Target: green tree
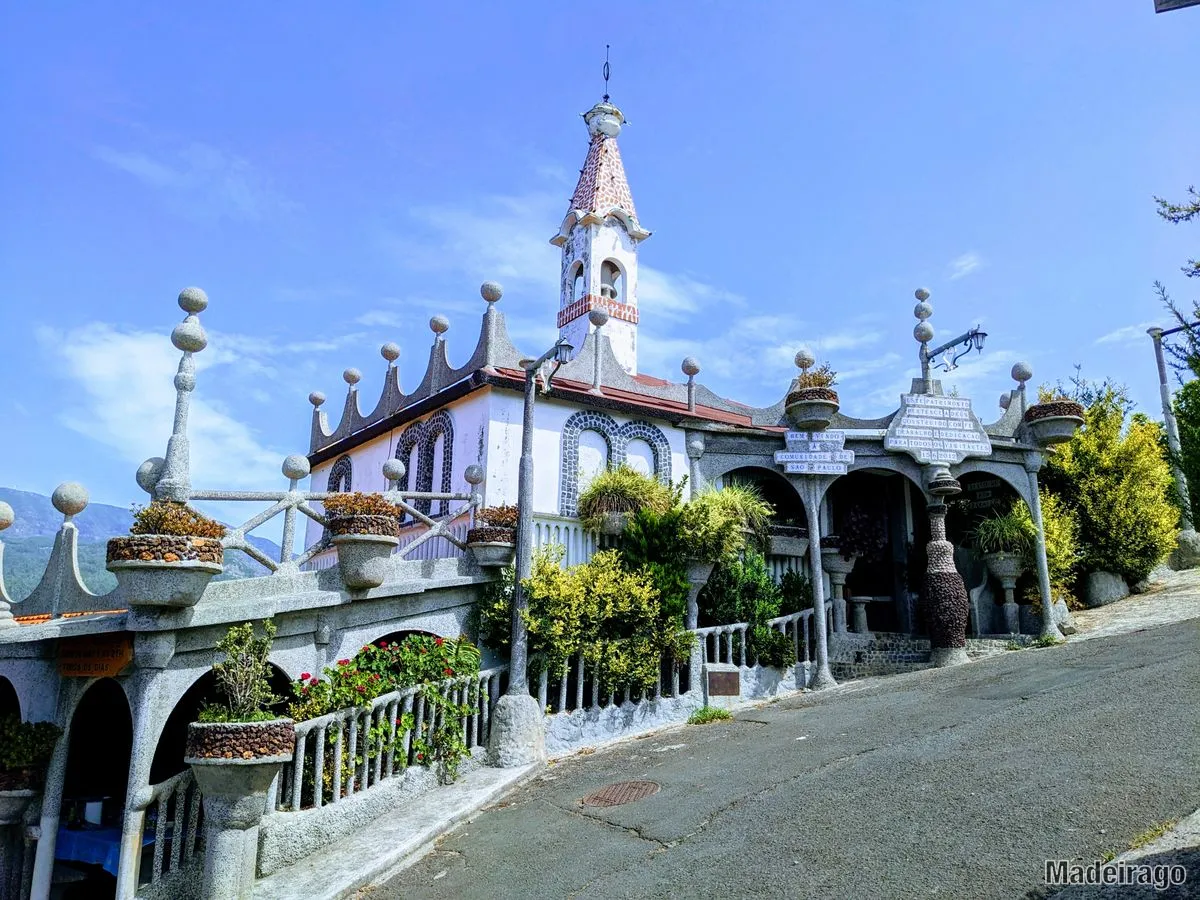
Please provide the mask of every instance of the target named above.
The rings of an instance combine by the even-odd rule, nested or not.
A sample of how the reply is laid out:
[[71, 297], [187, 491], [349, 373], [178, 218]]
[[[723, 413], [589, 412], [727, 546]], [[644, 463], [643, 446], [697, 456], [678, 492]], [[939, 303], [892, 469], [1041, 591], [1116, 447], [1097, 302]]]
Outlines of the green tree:
[[1128, 416], [1129, 401], [1125, 388], [1108, 384], [1096, 391], [1085, 412], [1085, 427], [1050, 457], [1042, 476], [1047, 489], [1075, 514], [1079, 525], [1080, 565], [1084, 571], [1112, 571], [1133, 582], [1141, 579], [1173, 549], [1179, 511], [1170, 499], [1172, 480], [1167, 460], [1160, 447], [1160, 426], [1142, 416]]
[[1190, 493], [1192, 522], [1200, 522], [1200, 380], [1192, 380], [1182, 385], [1173, 398], [1173, 404], [1179, 432], [1181, 453], [1178, 461], [1188, 485], [1192, 488]]

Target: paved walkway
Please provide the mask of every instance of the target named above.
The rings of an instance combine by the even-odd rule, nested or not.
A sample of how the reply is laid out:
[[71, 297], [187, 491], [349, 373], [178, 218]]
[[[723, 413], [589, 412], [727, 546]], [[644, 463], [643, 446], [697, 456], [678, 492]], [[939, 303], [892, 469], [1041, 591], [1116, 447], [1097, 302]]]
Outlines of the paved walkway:
[[[1092, 633], [1121, 619], [1124, 631], [1042, 650], [1013, 652], [968, 665], [849, 684], [825, 693], [803, 695], [737, 714], [732, 722], [677, 728], [562, 761], [439, 843], [436, 851], [400, 875], [362, 894], [374, 900], [387, 898], [834, 897], [874, 898], [1039, 896], [1047, 858], [1090, 862], [1126, 846], [1153, 824], [1187, 818], [1200, 804], [1200, 660], [1193, 621], [1145, 628], [1144, 596], [1105, 611], [1105, 625], [1089, 622]], [[580, 799], [602, 786], [631, 779], [653, 780], [662, 790], [640, 801], [609, 808], [582, 806]], [[1200, 870], [1192, 866], [1192, 888], [1200, 887]]]
[[1163, 579], [1152, 584], [1151, 590], [1144, 594], [1136, 595], [1103, 607], [1076, 612], [1072, 614], [1079, 631], [1071, 641], [1122, 634], [1173, 622], [1200, 618], [1200, 568], [1183, 572], [1172, 572]]

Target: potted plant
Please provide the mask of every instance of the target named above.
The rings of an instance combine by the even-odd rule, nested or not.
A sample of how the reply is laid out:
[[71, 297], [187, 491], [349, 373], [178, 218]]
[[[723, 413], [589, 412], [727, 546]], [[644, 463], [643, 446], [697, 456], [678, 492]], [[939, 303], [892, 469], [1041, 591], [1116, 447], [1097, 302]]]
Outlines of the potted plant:
[[23, 722], [16, 713], [0, 717], [0, 825], [19, 824], [25, 811], [42, 786], [46, 766], [63, 731], [51, 722]]
[[128, 535], [111, 538], [107, 543], [106, 568], [116, 576], [122, 597], [132, 606], [191, 607], [198, 601], [212, 577], [222, 572], [224, 526], [182, 503], [155, 500], [146, 506], [133, 508], [134, 520]]
[[403, 510], [378, 493], [342, 492], [327, 495], [324, 501], [327, 526], [337, 553], [339, 569], [343, 581], [352, 591], [380, 586], [386, 578], [388, 560], [399, 543], [398, 526]]
[[827, 362], [813, 370], [814, 358], [804, 350], [797, 354], [796, 362], [801, 368], [801, 374], [794, 379], [785, 401], [785, 410], [788, 418], [797, 429], [807, 432], [818, 432], [826, 429], [839, 408], [839, 395], [832, 389], [836, 381], [836, 373]]
[[768, 525], [769, 548], [770, 554], [778, 556], [804, 557], [808, 550], [809, 543], [807, 529], [803, 526], [791, 524], [773, 524]]
[[580, 520], [585, 529], [596, 534], [615, 536], [622, 532], [631, 514], [642, 508], [648, 508], [661, 514], [669, 510], [675, 504], [671, 488], [649, 475], [640, 472], [623, 463], [597, 474], [579, 497], [578, 510]]
[[276, 630], [272, 620], [265, 620], [261, 638], [250, 621], [230, 628], [215, 648], [226, 656], [211, 667], [224, 702], [203, 707], [196, 722], [189, 723], [184, 761], [191, 766], [202, 797], [206, 851], [202, 896], [246, 897], [254, 880], [258, 846], [257, 829], [265, 810], [267, 791], [284, 763], [293, 759], [295, 743], [294, 720], [276, 715], [270, 707], [281, 700], [271, 691], [269, 655]]
[[1028, 407], [1023, 416], [1024, 426], [1038, 445], [1044, 447], [1069, 441], [1075, 433], [1084, 423], [1084, 406], [1060, 393], [1044, 392], [1039, 395], [1039, 402]]
[[982, 555], [988, 570], [1001, 584], [1005, 592], [1004, 610], [1006, 626], [1009, 633], [1015, 633], [1020, 630], [1018, 605], [1014, 596], [1017, 580], [1026, 567], [1026, 561], [1032, 548], [1033, 536], [1030, 532], [1031, 522], [1027, 522], [1015, 503], [1005, 514], [995, 513], [982, 519], [976, 526], [972, 535], [974, 546]]
[[512, 563], [515, 551], [516, 530], [518, 519], [518, 509], [511, 505], [481, 508], [476, 514], [477, 526], [467, 531], [466, 542], [479, 565], [487, 567], [502, 567]]

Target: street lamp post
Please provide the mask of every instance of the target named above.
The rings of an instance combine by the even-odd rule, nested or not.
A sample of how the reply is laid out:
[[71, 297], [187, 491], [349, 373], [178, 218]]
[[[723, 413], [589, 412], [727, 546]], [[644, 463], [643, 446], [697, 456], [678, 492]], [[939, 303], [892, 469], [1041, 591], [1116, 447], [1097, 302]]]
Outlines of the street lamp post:
[[542, 721], [543, 713], [537, 700], [529, 694], [527, 673], [528, 640], [524, 614], [527, 604], [523, 583], [532, 573], [533, 461], [534, 407], [536, 393], [536, 372], [544, 364], [553, 358], [555, 365], [547, 380], [547, 386], [560, 365], [568, 361], [574, 347], [561, 337], [552, 348], [537, 359], [523, 364], [525, 372], [522, 442], [518, 481], [518, 518], [516, 539], [515, 582], [512, 605], [511, 642], [508, 691], [498, 702], [493, 714], [489, 744], [489, 754], [492, 765], [506, 767], [526, 765], [546, 759]]
[[1159, 389], [1172, 471], [1176, 483], [1181, 509], [1181, 529], [1177, 537], [1177, 548], [1170, 557], [1169, 564], [1177, 570], [1192, 568], [1200, 563], [1200, 535], [1195, 530], [1191, 509], [1189, 488], [1180, 464], [1181, 448], [1177, 422], [1173, 410], [1162, 341], [1163, 337], [1200, 327], [1200, 321], [1165, 330], [1156, 326], [1146, 330], [1153, 342], [1159, 381]]

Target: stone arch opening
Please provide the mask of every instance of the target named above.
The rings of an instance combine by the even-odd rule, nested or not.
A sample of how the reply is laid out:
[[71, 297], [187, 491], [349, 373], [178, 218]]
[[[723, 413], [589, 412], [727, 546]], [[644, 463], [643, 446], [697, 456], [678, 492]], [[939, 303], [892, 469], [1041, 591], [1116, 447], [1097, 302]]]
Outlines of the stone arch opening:
[[925, 571], [925, 545], [931, 539], [923, 487], [906, 474], [892, 469], [863, 468], [838, 478], [831, 486], [826, 498], [830, 522], [830, 536], [846, 533], [858, 543], [874, 547], [859, 555], [845, 582], [845, 597], [871, 597], [865, 606], [869, 631], [909, 633], [925, 631], [920, 601]]
[[570, 286], [570, 294], [568, 299], [568, 303], [582, 299], [584, 295], [584, 269], [582, 261], [577, 260], [573, 265], [568, 277], [568, 282]]
[[7, 677], [0, 676], [0, 717], [15, 715], [19, 718], [21, 717], [21, 704], [15, 688]]
[[624, 281], [623, 272], [620, 266], [615, 260], [607, 259], [602, 262], [601, 269], [601, 280], [600, 295], [606, 299], [621, 303], [625, 303], [624, 292]]
[[[217, 686], [214, 674], [210, 669], [194, 681], [176, 703], [160, 732], [151, 767], [150, 784], [156, 784], [186, 769], [184, 758], [188, 724], [197, 720], [200, 711], [207, 705], [221, 702], [222, 698]], [[278, 666], [271, 664], [270, 682], [272, 692], [281, 699], [271, 707], [272, 711], [284, 714], [291, 697], [291, 678]]]
[[125, 799], [133, 740], [132, 715], [126, 695], [119, 683], [112, 678], [102, 678], [89, 685], [72, 714], [63, 793], [63, 802], [67, 823], [77, 814], [82, 818], [84, 801], [104, 799], [104, 816], [115, 816]]
[[807, 534], [806, 512], [801, 498], [791, 483], [779, 472], [764, 467], [754, 466], [745, 466], [730, 471], [721, 476], [722, 486], [733, 484], [747, 485], [755, 488], [774, 510], [771, 517], [772, 525], [778, 527], [798, 529]]

